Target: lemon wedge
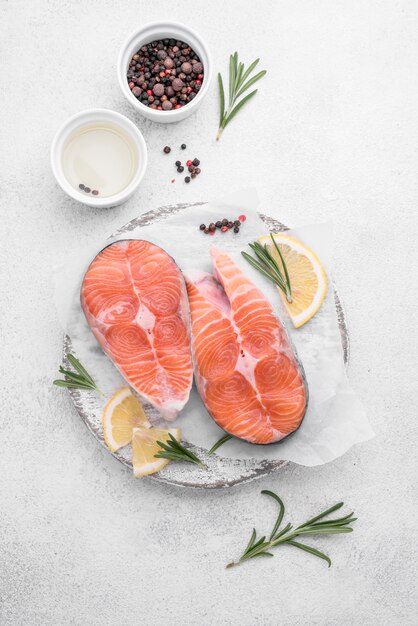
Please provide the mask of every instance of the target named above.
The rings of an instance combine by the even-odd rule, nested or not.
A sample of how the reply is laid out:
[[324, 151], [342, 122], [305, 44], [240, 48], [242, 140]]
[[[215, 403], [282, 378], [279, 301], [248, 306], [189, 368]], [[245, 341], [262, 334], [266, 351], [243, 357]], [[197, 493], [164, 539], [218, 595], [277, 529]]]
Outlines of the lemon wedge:
[[[292, 298], [292, 303], [288, 302], [283, 292], [279, 289], [283, 302], [295, 328], [298, 328], [307, 323], [318, 311], [324, 299], [327, 289], [327, 277], [319, 259], [313, 251], [306, 247], [303, 243], [288, 235], [280, 234], [274, 234], [274, 238], [284, 258], [290, 279]], [[260, 243], [267, 245], [283, 273], [283, 267], [280, 257], [271, 240], [270, 236], [264, 236], [259, 239]]]
[[129, 387], [125, 387], [116, 392], [107, 403], [103, 411], [102, 420], [105, 441], [110, 450], [114, 452], [120, 448], [129, 444], [132, 439], [133, 428], [138, 427], [152, 426], [148, 421], [142, 406], [138, 400], [132, 393]]
[[148, 428], [145, 427], [133, 428], [132, 449], [132, 458], [134, 477], [140, 477], [145, 476], [159, 471], [169, 463], [169, 459], [159, 458], [155, 458], [155, 454], [161, 451], [161, 448], [157, 442], [158, 441], [165, 443], [169, 438], [169, 433], [179, 441], [180, 435], [180, 429], [160, 429], [152, 427]]
[[178, 441], [180, 437], [180, 429], [163, 429], [153, 427], [148, 420], [140, 402], [132, 393], [130, 387], [124, 387], [112, 396], [103, 410], [102, 421], [105, 441], [110, 450], [114, 452], [120, 448], [132, 442], [132, 459], [134, 475], [138, 477], [148, 475], [161, 470], [170, 460], [162, 458], [155, 458], [155, 454], [162, 451], [157, 441], [165, 443], [171, 433]]

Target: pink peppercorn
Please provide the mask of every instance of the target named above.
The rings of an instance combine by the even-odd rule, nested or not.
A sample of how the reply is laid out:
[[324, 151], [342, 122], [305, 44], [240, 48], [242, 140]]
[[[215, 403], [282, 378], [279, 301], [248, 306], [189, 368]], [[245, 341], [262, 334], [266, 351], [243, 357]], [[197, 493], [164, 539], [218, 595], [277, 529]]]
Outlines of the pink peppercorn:
[[133, 89], [134, 85], [134, 84], [133, 82], [129, 82], [128, 86], [129, 86], [130, 89]]
[[243, 215], [241, 215], [237, 218], [241, 221], [239, 222], [245, 222], [246, 220], [246, 216], [242, 214]]
[[224, 225], [226, 226], [222, 226], [221, 229], [221, 231], [224, 232], [228, 231], [228, 226]]

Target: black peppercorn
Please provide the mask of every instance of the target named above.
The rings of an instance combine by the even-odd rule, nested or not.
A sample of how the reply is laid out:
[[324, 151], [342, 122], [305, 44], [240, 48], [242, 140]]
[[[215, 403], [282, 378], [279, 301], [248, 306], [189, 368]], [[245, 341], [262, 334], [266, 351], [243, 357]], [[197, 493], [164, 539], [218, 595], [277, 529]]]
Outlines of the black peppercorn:
[[92, 194], [97, 196], [98, 194], [99, 196], [99, 192], [98, 190], [94, 190], [93, 189]]
[[238, 233], [240, 229], [238, 228], [240, 227], [236, 226], [234, 228], [234, 233]]
[[228, 221], [225, 217], [222, 221], [222, 226], [226, 226], [228, 225]]
[[84, 184], [80, 183], [79, 186], [80, 189], [83, 190], [84, 190], [85, 186]]
[[87, 187], [84, 187], [84, 189], [85, 193], [89, 193], [91, 192], [91, 188]]
[[184, 180], [185, 180], [186, 183], [190, 183], [191, 178], [188, 176], [186, 176]]
[[210, 232], [208, 227], [206, 227], [204, 231], [206, 235], [207, 234]]
[[214, 224], [213, 222], [209, 224], [209, 228], [210, 232], [211, 232], [215, 231], [216, 227], [215, 222]]
[[165, 152], [163, 153], [169, 154], [171, 152], [171, 148], [169, 146], [165, 146], [163, 150]]
[[201, 231], [205, 230], [206, 226], [205, 224], [201, 224], [199, 228], [201, 229], [199, 230], [203, 230]]
[[195, 170], [196, 175], [200, 174], [201, 173], [201, 169], [198, 167], [196, 167]]
[[216, 226], [217, 228], [221, 228], [222, 224], [222, 223], [221, 221], [217, 221], [216, 224]]
[[193, 172], [195, 168], [193, 167], [195, 166], [192, 165], [188, 166], [188, 170], [189, 172]]
[[181, 144], [181, 148], [182, 150], [186, 149], [187, 145], [186, 147], [186, 144], [182, 143], [184, 144]]
[[232, 221], [229, 221], [228, 224], [227, 223], [229, 229], [231, 229], [234, 225]]
[[194, 166], [196, 166], [200, 165], [200, 160], [196, 158], [194, 158], [193, 163]]
[[235, 220], [234, 222], [234, 226], [239, 227], [241, 223], [240, 220]]
[[184, 166], [182, 166], [180, 165], [177, 169], [178, 172], [181, 173], [184, 171]]
[[175, 163], [176, 167], [178, 167], [182, 164], [181, 163], [178, 159]]

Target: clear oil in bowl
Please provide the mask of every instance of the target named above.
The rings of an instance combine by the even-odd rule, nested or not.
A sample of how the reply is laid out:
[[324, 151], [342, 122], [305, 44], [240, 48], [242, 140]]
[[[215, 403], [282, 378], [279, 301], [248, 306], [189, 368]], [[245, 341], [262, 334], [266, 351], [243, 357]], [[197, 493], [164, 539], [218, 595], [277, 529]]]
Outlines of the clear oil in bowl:
[[115, 195], [124, 190], [132, 182], [138, 167], [138, 154], [136, 146], [130, 136], [121, 128], [106, 121], [82, 126], [71, 135], [64, 148], [62, 160], [63, 172], [69, 183], [82, 194], [87, 193], [80, 188], [80, 184], [91, 190], [90, 195], [93, 190], [98, 192], [98, 197], [107, 197]]

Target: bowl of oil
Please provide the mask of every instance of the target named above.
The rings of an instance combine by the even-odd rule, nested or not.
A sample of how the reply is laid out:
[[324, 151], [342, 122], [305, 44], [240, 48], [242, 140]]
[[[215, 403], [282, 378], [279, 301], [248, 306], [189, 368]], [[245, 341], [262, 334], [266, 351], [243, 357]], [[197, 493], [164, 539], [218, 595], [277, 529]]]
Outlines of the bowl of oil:
[[65, 193], [77, 201], [90, 206], [105, 208], [119, 205], [126, 201], [135, 191], [141, 182], [145, 173], [147, 164], [147, 149], [144, 138], [138, 128], [125, 116], [107, 109], [91, 109], [80, 113], [68, 119], [56, 134], [51, 147], [51, 165], [55, 178]]

